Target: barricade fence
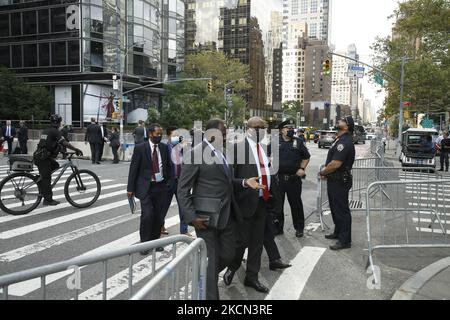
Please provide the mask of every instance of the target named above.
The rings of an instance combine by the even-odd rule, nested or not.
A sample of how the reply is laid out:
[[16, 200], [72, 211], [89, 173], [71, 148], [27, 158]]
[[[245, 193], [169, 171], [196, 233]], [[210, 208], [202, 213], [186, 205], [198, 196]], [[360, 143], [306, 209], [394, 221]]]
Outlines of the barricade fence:
[[[369, 254], [369, 262], [374, 274], [376, 283], [379, 283], [374, 268], [374, 251], [382, 249], [429, 248], [450, 248], [450, 200], [448, 196], [450, 192], [450, 179], [434, 179], [432, 180], [382, 181], [372, 183], [368, 186], [365, 194], [366, 201], [367, 246]], [[385, 192], [378, 192], [381, 188]]]
[[[15, 284], [34, 279], [40, 279], [41, 285], [40, 289], [42, 300], [46, 300], [49, 294], [54, 294], [47, 287], [46, 279], [53, 275], [66, 272], [68, 277], [73, 277], [75, 283], [81, 284], [81, 269], [96, 264], [101, 264], [102, 270], [102, 300], [108, 300], [108, 266], [112, 265], [110, 260], [128, 258], [128, 264], [124, 271], [128, 273], [128, 295], [130, 299], [144, 299], [148, 298], [169, 299], [205, 300], [207, 258], [206, 245], [203, 240], [180, 235], [133, 245], [128, 247], [84, 255], [65, 261], [36, 268], [0, 276], [0, 288], [3, 292], [3, 300], [9, 300], [8, 288]], [[151, 263], [151, 270], [150, 279], [137, 294], [132, 293], [139, 284], [133, 282], [134, 275], [137, 271], [132, 267], [136, 264], [134, 255], [144, 251], [149, 251], [149, 266]], [[170, 259], [164, 266], [157, 268], [156, 248], [172, 246]], [[69, 286], [66, 287], [74, 300], [78, 300], [81, 289], [79, 285]], [[73, 269], [72, 273], [68, 272]]]

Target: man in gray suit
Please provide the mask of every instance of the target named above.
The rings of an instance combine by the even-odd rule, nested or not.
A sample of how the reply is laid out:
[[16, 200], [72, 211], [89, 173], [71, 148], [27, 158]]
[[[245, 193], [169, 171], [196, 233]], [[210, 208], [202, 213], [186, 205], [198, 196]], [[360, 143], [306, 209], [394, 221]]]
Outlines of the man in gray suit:
[[139, 120], [139, 126], [135, 128], [133, 134], [135, 141], [135, 145], [137, 145], [146, 141], [148, 141], [148, 137], [146, 128], [145, 127], [145, 122], [141, 120]]
[[[235, 222], [242, 222], [242, 216], [238, 206], [233, 196], [234, 192], [245, 187], [255, 189], [264, 188], [258, 182], [258, 178], [242, 179], [234, 179], [233, 170], [226, 159], [223, 147], [226, 135], [226, 126], [224, 122], [218, 119], [209, 121], [206, 127], [205, 140], [184, 157], [178, 188], [179, 204], [185, 215], [185, 222], [195, 227], [197, 236], [206, 242], [208, 261], [206, 287], [206, 299], [211, 300], [219, 300], [218, 283], [218, 275], [232, 260], [235, 254]], [[202, 213], [210, 213], [209, 219]]]

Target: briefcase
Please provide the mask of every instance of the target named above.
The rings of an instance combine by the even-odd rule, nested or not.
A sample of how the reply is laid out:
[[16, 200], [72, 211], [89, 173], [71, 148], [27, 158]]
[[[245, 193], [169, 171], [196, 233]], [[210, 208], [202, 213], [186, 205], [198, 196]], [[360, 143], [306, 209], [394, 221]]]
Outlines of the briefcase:
[[209, 216], [209, 221], [208, 226], [211, 228], [217, 228], [218, 226], [219, 218], [220, 214], [223, 204], [221, 199], [200, 197], [196, 197], [193, 199], [193, 203], [196, 210], [197, 215], [205, 216]]

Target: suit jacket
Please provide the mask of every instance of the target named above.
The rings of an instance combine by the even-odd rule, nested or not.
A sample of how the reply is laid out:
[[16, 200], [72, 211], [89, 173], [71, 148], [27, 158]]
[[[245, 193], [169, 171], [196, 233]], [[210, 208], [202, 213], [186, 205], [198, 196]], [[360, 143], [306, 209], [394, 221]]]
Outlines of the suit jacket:
[[20, 127], [18, 130], [18, 140], [21, 142], [27, 142], [28, 138], [28, 128], [24, 126], [25, 127]]
[[[6, 137], [7, 126], [4, 126], [2, 129], [2, 136], [3, 136], [5, 140], [10, 139]], [[11, 136], [14, 137], [16, 136], [16, 130], [12, 125], [11, 127]]]
[[[248, 140], [247, 139], [235, 145], [235, 149], [234, 174], [235, 178], [241, 179], [247, 179], [259, 176], [257, 165], [259, 162], [258, 158], [255, 158], [249, 144]], [[235, 194], [236, 200], [240, 208], [244, 218], [249, 218], [253, 216], [257, 209], [259, 201], [259, 190], [255, 190], [248, 188]], [[280, 200], [278, 196], [278, 177], [271, 173], [270, 185], [271, 205], [276, 206], [278, 201]], [[238, 163], [237, 158], [238, 151], [245, 150], [245, 163], [241, 164]], [[270, 161], [269, 162], [269, 170], [271, 170]]]
[[90, 123], [92, 124], [88, 125], [85, 137], [85, 141], [89, 142], [90, 143], [95, 143], [99, 144], [102, 142], [102, 138], [100, 126], [96, 124]]
[[[178, 183], [178, 202], [182, 212], [184, 212], [185, 223], [190, 224], [197, 218], [196, 210], [193, 200], [195, 197], [221, 199], [222, 203], [222, 207], [219, 214], [218, 229], [221, 230], [225, 229], [231, 216], [233, 216], [237, 222], [242, 222], [242, 216], [234, 197], [234, 190], [243, 190], [242, 183], [242, 179], [235, 179], [233, 175], [233, 169], [231, 165], [229, 168], [229, 174], [226, 173], [223, 164], [207, 164], [203, 160], [201, 164], [193, 164], [183, 163], [180, 177]], [[194, 153], [201, 152], [204, 154], [206, 148], [211, 149], [205, 141], [191, 150], [190, 157], [183, 157], [184, 162], [189, 161], [194, 163]]]
[[113, 133], [112, 132], [109, 139], [110, 141], [110, 146], [113, 147], [119, 147], [120, 145], [120, 134], [117, 132]]
[[[108, 139], [109, 133], [109, 132], [106, 127], [107, 126], [103, 126], [103, 138], [101, 142], [101, 144], [104, 144], [106, 142], [105, 139]], [[101, 134], [101, 130], [100, 128], [100, 132]]]
[[138, 144], [144, 142], [145, 138], [144, 140], [145, 134], [145, 130], [148, 130], [144, 127], [138, 127], [134, 129], [133, 135], [135, 139], [135, 144]]
[[[149, 143], [141, 143], [143, 144], [136, 145], [134, 151], [130, 165], [127, 190], [134, 193], [137, 198], [143, 200], [150, 190], [153, 172], [152, 167], [152, 152]], [[168, 146], [160, 142], [159, 146], [163, 167], [164, 182], [168, 187], [172, 182], [171, 164]]]

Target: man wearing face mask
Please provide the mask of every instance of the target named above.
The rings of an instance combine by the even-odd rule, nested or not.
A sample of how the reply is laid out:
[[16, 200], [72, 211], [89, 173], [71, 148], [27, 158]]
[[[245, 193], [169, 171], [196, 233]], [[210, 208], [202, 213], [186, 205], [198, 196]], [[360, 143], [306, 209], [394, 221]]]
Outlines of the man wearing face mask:
[[295, 234], [298, 239], [304, 236], [304, 211], [301, 197], [302, 191], [302, 179], [306, 176], [305, 172], [310, 160], [310, 154], [302, 140], [295, 136], [295, 122], [292, 120], [288, 120], [281, 123], [278, 127], [280, 131], [279, 167], [279, 171], [278, 175], [279, 179], [281, 199], [281, 206], [277, 213], [277, 235], [283, 234], [284, 222], [284, 203], [286, 194], [290, 205], [293, 223], [296, 232]]
[[330, 207], [333, 220], [335, 227], [333, 234], [324, 236], [327, 239], [334, 239], [338, 241], [335, 244], [330, 246], [330, 250], [337, 250], [346, 249], [351, 247], [351, 228], [352, 218], [348, 200], [349, 192], [352, 187], [352, 176], [351, 172], [355, 157], [355, 149], [352, 136], [354, 129], [354, 122], [352, 117], [348, 116], [338, 121], [338, 136], [328, 153], [326, 162], [326, 166], [320, 173], [321, 178], [327, 180], [327, 188]]
[[[163, 211], [167, 201], [168, 189], [172, 182], [172, 169], [169, 150], [166, 144], [161, 143], [163, 131], [159, 124], [152, 124], [149, 128], [148, 133], [150, 138], [149, 141], [136, 145], [134, 151], [129, 171], [128, 184], [127, 189], [129, 198], [135, 196], [140, 200], [141, 204], [140, 237], [141, 242], [146, 242], [160, 238], [160, 233], [163, 222]], [[150, 252], [146, 251], [140, 254], [146, 255]], [[163, 251], [163, 248], [158, 248], [157, 251]]]

